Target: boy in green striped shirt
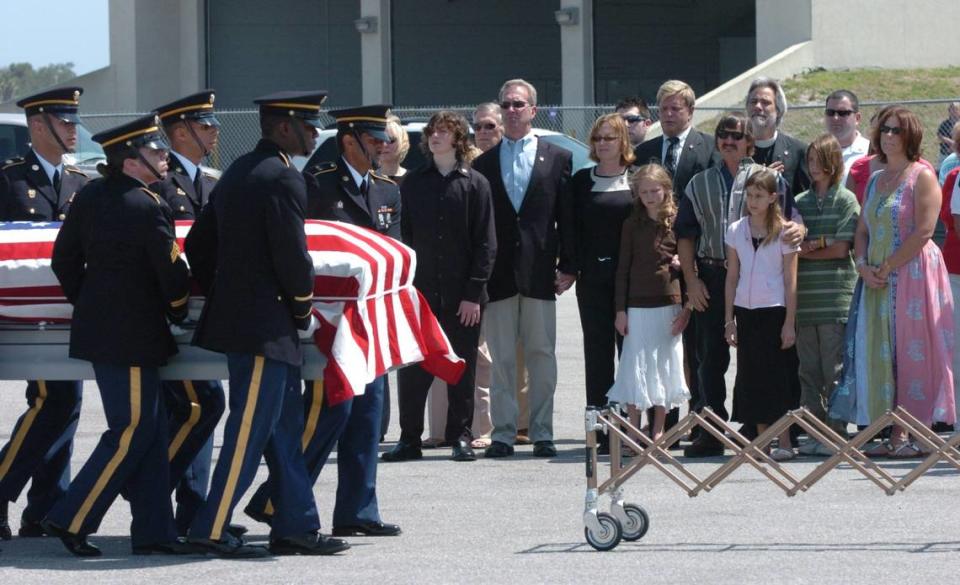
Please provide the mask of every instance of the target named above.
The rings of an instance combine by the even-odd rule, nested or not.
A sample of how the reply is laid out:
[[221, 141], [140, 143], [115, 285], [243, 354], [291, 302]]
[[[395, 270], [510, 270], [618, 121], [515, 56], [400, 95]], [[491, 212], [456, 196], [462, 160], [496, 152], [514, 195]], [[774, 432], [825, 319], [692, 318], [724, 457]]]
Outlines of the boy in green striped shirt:
[[[841, 434], [845, 434], [845, 425], [839, 421], [825, 419], [827, 403], [839, 379], [842, 367], [844, 332], [857, 275], [851, 253], [860, 207], [854, 194], [840, 184], [844, 169], [841, 148], [836, 138], [825, 133], [810, 143], [806, 155], [812, 187], [796, 197], [796, 206], [808, 230], [807, 238], [801, 245], [797, 282], [797, 348], [800, 362], [801, 404]], [[833, 453], [812, 439], [798, 449], [801, 454], [827, 456]]]

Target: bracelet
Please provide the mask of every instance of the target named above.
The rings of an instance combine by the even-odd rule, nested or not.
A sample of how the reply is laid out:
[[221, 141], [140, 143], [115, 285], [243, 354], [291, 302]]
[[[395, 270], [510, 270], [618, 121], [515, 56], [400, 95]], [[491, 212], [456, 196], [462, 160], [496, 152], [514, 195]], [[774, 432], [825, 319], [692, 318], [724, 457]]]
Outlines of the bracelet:
[[819, 248], [822, 249], [827, 247], [826, 240], [825, 236], [820, 236], [819, 239]]
[[855, 261], [855, 267], [858, 269], [866, 265], [868, 263], [867, 262], [866, 258], [861, 256], [862, 257], [857, 257]]

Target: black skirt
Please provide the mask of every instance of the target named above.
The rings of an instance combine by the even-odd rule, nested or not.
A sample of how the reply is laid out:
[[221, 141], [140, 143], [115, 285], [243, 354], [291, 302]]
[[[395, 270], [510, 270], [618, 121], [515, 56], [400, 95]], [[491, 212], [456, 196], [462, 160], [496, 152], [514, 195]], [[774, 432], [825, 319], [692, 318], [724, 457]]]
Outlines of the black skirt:
[[783, 307], [774, 307], [754, 309], [734, 308], [737, 325], [737, 366], [732, 419], [741, 423], [768, 424], [775, 422], [790, 410], [798, 407], [799, 399], [798, 359], [795, 345], [786, 350], [781, 349], [781, 333], [787, 310]]

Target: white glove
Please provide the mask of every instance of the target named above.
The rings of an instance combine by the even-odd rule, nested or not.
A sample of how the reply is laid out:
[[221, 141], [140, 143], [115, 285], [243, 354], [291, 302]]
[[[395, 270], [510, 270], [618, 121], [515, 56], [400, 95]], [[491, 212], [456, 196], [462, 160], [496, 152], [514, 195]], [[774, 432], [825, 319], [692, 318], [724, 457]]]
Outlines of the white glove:
[[315, 315], [311, 314], [310, 319], [308, 326], [305, 330], [298, 330], [299, 339], [303, 341], [311, 340], [314, 332], [315, 332], [319, 325], [319, 321], [317, 319]]
[[178, 337], [187, 333], [187, 331], [176, 324], [168, 321], [169, 327], [171, 333], [174, 337]]

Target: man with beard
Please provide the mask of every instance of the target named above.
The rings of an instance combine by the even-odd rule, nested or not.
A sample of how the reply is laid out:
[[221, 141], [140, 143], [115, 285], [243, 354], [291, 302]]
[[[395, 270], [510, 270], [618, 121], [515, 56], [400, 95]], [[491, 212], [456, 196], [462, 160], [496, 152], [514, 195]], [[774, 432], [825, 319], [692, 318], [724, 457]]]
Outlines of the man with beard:
[[784, 92], [778, 82], [770, 78], [760, 77], [751, 83], [746, 99], [745, 108], [750, 120], [755, 141], [754, 161], [780, 173], [784, 178], [792, 193], [799, 193], [809, 188], [810, 180], [806, 165], [805, 155], [807, 144], [778, 130], [787, 111], [787, 104]]

